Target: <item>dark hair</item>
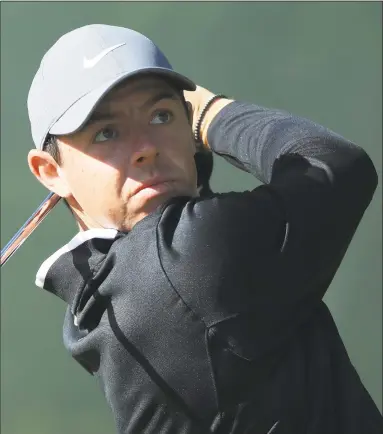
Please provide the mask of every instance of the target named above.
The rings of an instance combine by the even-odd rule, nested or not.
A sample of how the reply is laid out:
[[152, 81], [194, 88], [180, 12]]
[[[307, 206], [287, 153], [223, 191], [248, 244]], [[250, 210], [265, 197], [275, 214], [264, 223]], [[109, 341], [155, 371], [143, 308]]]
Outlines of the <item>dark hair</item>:
[[43, 150], [50, 154], [56, 162], [60, 165], [61, 163], [61, 158], [59, 146], [58, 141], [56, 136], [49, 134], [48, 134], [43, 146]]

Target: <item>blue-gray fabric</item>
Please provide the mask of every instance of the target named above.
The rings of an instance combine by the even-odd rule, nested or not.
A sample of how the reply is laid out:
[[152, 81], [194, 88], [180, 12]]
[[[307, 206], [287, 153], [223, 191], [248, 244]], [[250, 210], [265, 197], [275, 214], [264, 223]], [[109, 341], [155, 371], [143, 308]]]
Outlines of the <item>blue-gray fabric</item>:
[[308, 120], [247, 103], [233, 102], [220, 112], [209, 127], [208, 138], [212, 150], [240, 168], [251, 173], [264, 183], [252, 191], [214, 194], [204, 198], [177, 197], [173, 199], [142, 220], [128, 233], [119, 232], [113, 239], [94, 238], [61, 255], [49, 269], [43, 287], [69, 304], [64, 325], [64, 343], [75, 359], [99, 380], [107, 401], [113, 411], [118, 434], [268, 434], [325, 434], [382, 434], [382, 417], [351, 363], [330, 313], [322, 299], [338, 268], [376, 188], [377, 174], [370, 159], [363, 149], [338, 135]]

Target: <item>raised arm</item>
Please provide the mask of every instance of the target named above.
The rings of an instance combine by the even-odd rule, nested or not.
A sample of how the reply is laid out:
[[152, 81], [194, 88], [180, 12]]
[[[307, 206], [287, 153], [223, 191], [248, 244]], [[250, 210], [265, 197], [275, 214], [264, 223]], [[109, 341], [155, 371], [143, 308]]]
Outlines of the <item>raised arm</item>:
[[371, 200], [377, 184], [377, 175], [371, 160], [363, 149], [331, 131], [310, 121], [279, 110], [272, 110], [247, 103], [222, 101], [222, 107], [218, 109], [209, 123], [205, 127], [204, 142], [211, 150], [241, 169], [251, 173], [265, 184], [248, 192], [218, 194], [207, 200], [192, 200], [184, 207], [177, 201], [166, 209], [159, 230], [159, 251], [170, 280], [189, 306], [210, 323], [242, 312], [256, 313], [261, 325], [280, 317], [281, 325], [293, 317], [297, 319], [308, 314], [312, 307], [321, 300], [338, 268], [364, 212]]

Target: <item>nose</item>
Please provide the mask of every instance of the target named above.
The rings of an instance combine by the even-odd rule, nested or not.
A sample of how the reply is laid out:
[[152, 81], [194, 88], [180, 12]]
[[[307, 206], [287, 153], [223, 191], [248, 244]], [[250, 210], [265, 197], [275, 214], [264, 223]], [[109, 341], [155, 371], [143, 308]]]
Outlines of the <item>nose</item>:
[[158, 148], [152, 143], [145, 143], [140, 146], [132, 155], [132, 164], [136, 167], [140, 167], [153, 165], [159, 155]]

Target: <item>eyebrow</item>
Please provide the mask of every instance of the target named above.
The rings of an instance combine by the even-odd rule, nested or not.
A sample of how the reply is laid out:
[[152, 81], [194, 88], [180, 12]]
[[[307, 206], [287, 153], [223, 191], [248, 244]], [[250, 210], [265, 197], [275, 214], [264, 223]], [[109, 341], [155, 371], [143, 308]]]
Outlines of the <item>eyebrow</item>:
[[[154, 105], [160, 101], [164, 99], [179, 100], [179, 96], [171, 90], [164, 89], [152, 96], [143, 104], [141, 105], [140, 109], [145, 109], [150, 107]], [[107, 110], [103, 110], [101, 109], [94, 111], [84, 126], [85, 128], [97, 122], [104, 121], [110, 121], [118, 117], [119, 112], [114, 112]], [[147, 87], [144, 89], [146, 90], [149, 88]], [[138, 89], [134, 89], [135, 91]], [[155, 88], [158, 89], [158, 87]]]

